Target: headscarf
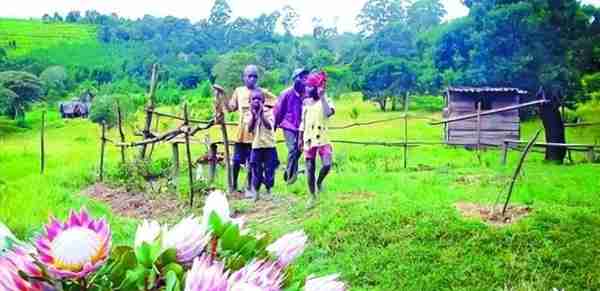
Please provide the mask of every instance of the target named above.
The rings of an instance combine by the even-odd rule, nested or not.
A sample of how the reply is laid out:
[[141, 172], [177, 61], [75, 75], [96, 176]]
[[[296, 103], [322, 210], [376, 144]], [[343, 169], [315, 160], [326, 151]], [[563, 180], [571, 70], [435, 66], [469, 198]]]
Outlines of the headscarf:
[[325, 72], [321, 71], [322, 72], [315, 73], [311, 73], [307, 78], [306, 84], [309, 86], [314, 87], [325, 87], [327, 82], [327, 75]]

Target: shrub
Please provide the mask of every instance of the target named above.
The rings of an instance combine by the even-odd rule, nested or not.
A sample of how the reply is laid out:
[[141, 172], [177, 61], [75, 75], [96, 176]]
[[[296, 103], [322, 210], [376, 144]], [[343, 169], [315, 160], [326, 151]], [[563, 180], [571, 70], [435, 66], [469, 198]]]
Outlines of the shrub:
[[92, 122], [99, 123], [105, 122], [111, 128], [117, 124], [117, 117], [116, 104], [119, 103], [124, 121], [136, 110], [136, 97], [123, 94], [110, 94], [108, 95], [101, 95], [95, 97], [92, 103], [89, 117]]
[[443, 110], [444, 106], [444, 99], [440, 96], [422, 95], [424, 96], [417, 96], [411, 99], [411, 103], [409, 108], [413, 110], [421, 110], [425, 111], [434, 112]]

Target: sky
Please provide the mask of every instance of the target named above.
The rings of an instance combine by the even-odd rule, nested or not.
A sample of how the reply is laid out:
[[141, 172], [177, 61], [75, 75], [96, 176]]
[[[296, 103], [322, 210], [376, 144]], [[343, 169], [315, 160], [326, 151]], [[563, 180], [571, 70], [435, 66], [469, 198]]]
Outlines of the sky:
[[[102, 13], [110, 13], [115, 12], [121, 16], [133, 19], [141, 17], [146, 14], [157, 16], [173, 16], [189, 19], [193, 22], [207, 17], [214, 2], [213, 0], [92, 0], [2, 0], [11, 1], [10, 5], [4, 5], [0, 11], [0, 17], [23, 18], [39, 18], [46, 13], [52, 14], [56, 12], [64, 16], [71, 10], [85, 11], [94, 9]], [[347, 0], [343, 1], [321, 0], [228, 0], [233, 11], [233, 16], [255, 17], [263, 13], [267, 13], [280, 9], [287, 4], [291, 6], [301, 15], [296, 34], [303, 34], [312, 32], [312, 19], [316, 17], [321, 18], [326, 25], [337, 25], [339, 31], [357, 32], [357, 28], [355, 18], [364, 4], [367, 0]], [[452, 19], [467, 15], [468, 9], [458, 0], [442, 0], [448, 13], [445, 19]], [[582, 0], [582, 2], [600, 6], [600, 0]]]

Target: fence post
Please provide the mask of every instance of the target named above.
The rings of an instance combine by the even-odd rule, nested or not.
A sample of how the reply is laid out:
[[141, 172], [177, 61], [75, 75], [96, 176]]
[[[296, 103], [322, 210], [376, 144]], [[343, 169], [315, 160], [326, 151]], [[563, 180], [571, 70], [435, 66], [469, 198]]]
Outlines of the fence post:
[[105, 150], [106, 138], [106, 125], [105, 121], [102, 121], [102, 126], [101, 145], [100, 165], [100, 173], [99, 178], [101, 183], [103, 181], [104, 163]]
[[211, 145], [210, 143], [209, 154], [209, 182], [210, 184], [214, 183], [215, 178], [216, 174], [216, 167], [218, 159], [217, 154], [218, 150], [218, 146], [216, 143], [212, 143]]
[[[146, 113], [145, 126], [143, 132], [144, 139], [147, 139], [151, 137], [150, 131], [152, 122], [152, 118], [154, 107], [155, 102], [154, 101], [155, 93], [157, 85], [158, 72], [158, 65], [154, 64], [152, 68], [152, 73], [150, 83], [149, 94], [149, 98], [148, 103], [146, 109]], [[140, 158], [143, 159], [146, 157], [147, 144], [143, 144], [140, 150]]]
[[408, 92], [407, 94], [404, 101], [404, 167], [406, 170], [407, 166], [407, 162], [408, 156], [407, 158], [408, 148], [408, 136], [407, 138], [408, 132], [408, 106], [409, 102], [408, 101], [410, 95]]
[[507, 141], [503, 141], [502, 152], [502, 160], [501, 164], [504, 165], [506, 165], [508, 156], [509, 147], [509, 143]]
[[185, 135], [186, 151], [188, 166], [189, 189], [190, 199], [190, 207], [193, 207], [194, 196], [193, 181], [191, 149], [190, 148], [190, 138], [189, 117], [187, 101], [184, 105], [184, 117]]
[[172, 179], [174, 182], [174, 186], [175, 184], [176, 192], [179, 188], [179, 173], [180, 169], [179, 150], [179, 145], [177, 142], [173, 142], [172, 145], [172, 161], [173, 165], [172, 172]]
[[[118, 128], [120, 136], [120, 139], [121, 143], [125, 143], [125, 137], [122, 125], [122, 113], [119, 101], [117, 99], [117, 110], [118, 124]], [[126, 160], [125, 152], [126, 148], [122, 146], [120, 147], [121, 153], [121, 160], [122, 164], [125, 164]]]
[[41, 170], [41, 174], [44, 174], [45, 168], [45, 129], [46, 115], [46, 111], [45, 109], [42, 113], [41, 129], [40, 140], [40, 148]]
[[477, 129], [476, 127], [477, 133], [477, 144], [476, 148], [479, 164], [481, 164], [481, 106], [482, 102], [478, 102], [477, 105]]

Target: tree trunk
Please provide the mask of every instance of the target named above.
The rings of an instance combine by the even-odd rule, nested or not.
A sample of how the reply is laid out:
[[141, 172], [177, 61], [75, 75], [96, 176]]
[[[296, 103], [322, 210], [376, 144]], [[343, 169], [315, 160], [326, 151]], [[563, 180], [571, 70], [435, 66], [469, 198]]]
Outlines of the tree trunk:
[[383, 98], [379, 98], [377, 101], [379, 105], [381, 110], [384, 112], [386, 111], [386, 104], [387, 98], [385, 97], [381, 97]]
[[[552, 97], [551, 102], [540, 105], [540, 113], [545, 130], [546, 142], [551, 143], [566, 143], [565, 134], [565, 129], [559, 108], [561, 107], [556, 97]], [[566, 154], [566, 148], [562, 147], [554, 147], [550, 146], [546, 148], [545, 160], [550, 161], [554, 161], [562, 164]]]

